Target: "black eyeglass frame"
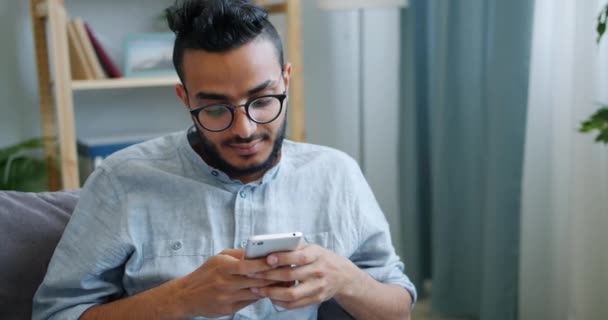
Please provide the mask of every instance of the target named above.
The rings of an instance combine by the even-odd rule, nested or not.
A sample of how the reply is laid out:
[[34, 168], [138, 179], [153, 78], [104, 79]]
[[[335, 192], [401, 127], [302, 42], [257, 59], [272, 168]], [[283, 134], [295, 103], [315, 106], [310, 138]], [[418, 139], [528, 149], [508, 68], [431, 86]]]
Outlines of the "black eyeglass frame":
[[[206, 130], [212, 132], [220, 132], [230, 128], [235, 118], [235, 113], [236, 109], [243, 107], [248, 118], [252, 121], [259, 124], [266, 124], [271, 122], [277, 119], [280, 115], [282, 111], [285, 99], [287, 98], [287, 91], [285, 91], [281, 94], [273, 94], [260, 96], [253, 98], [249, 100], [244, 104], [236, 106], [228, 105], [230, 104], [216, 103], [189, 110], [190, 113], [196, 120], [199, 125]], [[231, 113], [231, 120], [225, 128], [218, 130], [212, 130], [203, 125], [198, 116], [201, 111], [207, 108], [212, 107], [217, 107], [219, 106], [226, 107]], [[257, 100], [264, 98], [270, 98], [270, 97], [278, 99], [280, 103], [280, 107], [275, 117], [268, 121], [258, 121], [252, 118], [249, 112], [249, 108], [252, 103]]]

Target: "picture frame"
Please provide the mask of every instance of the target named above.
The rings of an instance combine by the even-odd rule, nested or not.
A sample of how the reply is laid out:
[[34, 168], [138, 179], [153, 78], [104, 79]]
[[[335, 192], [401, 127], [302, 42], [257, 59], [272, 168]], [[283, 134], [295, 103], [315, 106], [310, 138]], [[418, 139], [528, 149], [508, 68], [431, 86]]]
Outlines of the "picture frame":
[[125, 40], [125, 46], [124, 73], [125, 77], [149, 77], [172, 76], [176, 75], [172, 59], [175, 34], [171, 33], [135, 33], [126, 35]]

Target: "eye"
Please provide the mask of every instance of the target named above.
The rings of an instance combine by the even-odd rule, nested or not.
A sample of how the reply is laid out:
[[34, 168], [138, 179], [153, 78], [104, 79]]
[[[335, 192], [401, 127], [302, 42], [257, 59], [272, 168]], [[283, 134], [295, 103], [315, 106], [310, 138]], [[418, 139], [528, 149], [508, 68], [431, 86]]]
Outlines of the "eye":
[[273, 97], [261, 97], [263, 98], [259, 98], [253, 101], [250, 105], [251, 108], [263, 108], [272, 105], [275, 101], [276, 99]]
[[219, 105], [213, 105], [205, 107], [202, 111], [206, 117], [220, 117], [229, 112], [227, 108], [225, 106]]

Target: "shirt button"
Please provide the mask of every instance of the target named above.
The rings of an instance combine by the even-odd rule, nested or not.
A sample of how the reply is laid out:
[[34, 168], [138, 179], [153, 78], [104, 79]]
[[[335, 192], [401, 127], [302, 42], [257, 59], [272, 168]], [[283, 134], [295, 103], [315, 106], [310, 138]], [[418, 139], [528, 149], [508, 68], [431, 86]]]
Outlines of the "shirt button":
[[245, 248], [247, 246], [247, 242], [246, 240], [242, 240], [240, 243], [241, 248]]
[[219, 175], [218, 171], [212, 171], [211, 173], [212, 175], [217, 177]]
[[183, 245], [179, 242], [175, 242], [172, 246], [172, 249], [175, 250], [179, 250], [182, 246]]
[[244, 191], [240, 191], [240, 194], [241, 198], [246, 198], [246, 192]]

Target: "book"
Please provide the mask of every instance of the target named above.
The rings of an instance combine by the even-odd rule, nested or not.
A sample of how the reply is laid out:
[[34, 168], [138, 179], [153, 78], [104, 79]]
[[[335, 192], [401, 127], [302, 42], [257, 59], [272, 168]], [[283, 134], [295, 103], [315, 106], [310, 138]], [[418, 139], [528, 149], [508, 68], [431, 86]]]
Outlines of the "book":
[[82, 137], [77, 140], [77, 148], [79, 154], [91, 157], [106, 157], [117, 151], [134, 144], [142, 142], [168, 134], [163, 132], [159, 132], [157, 133], [148, 133], [123, 135], [119, 135], [99, 137]]
[[87, 80], [94, 79], [93, 72], [89, 65], [87, 64], [84, 53], [84, 49], [81, 44], [76, 33], [74, 25], [69, 22], [67, 26], [68, 40], [71, 72], [72, 80]]
[[76, 31], [77, 36], [84, 49], [84, 53], [87, 64], [91, 67], [93, 71], [93, 75], [94, 79], [103, 79], [107, 77], [103, 69], [99, 60], [96, 55], [92, 44], [86, 32], [83, 21], [79, 16], [70, 21], [71, 24], [73, 24]]
[[157, 132], [159, 133], [134, 134], [99, 137], [82, 137], [77, 139], [77, 150], [79, 161], [79, 171], [81, 179], [81, 185], [84, 181], [103, 161], [106, 158], [113, 153], [130, 146], [139, 143], [162, 136], [168, 133]]
[[152, 133], [131, 134], [125, 135], [119, 135], [99, 137], [82, 137], [77, 140], [77, 149], [79, 154], [93, 158], [98, 157], [104, 158], [119, 150], [123, 149], [131, 145], [135, 144], [156, 138], [169, 134], [168, 132], [154, 132]]
[[88, 36], [92, 44], [97, 56], [103, 67], [107, 75], [111, 78], [118, 78], [122, 77], [122, 73], [116, 65], [112, 60], [95, 35], [89, 25], [85, 21], [84, 26]]

